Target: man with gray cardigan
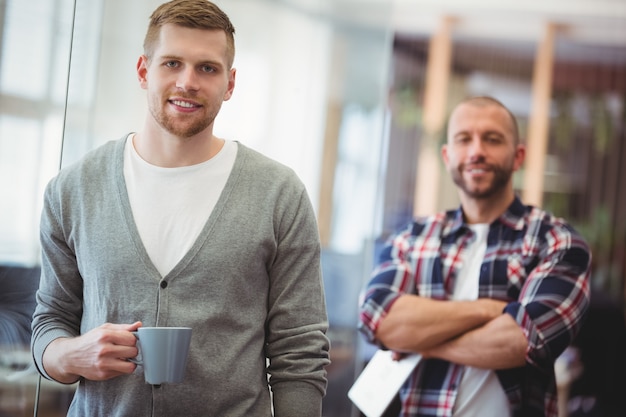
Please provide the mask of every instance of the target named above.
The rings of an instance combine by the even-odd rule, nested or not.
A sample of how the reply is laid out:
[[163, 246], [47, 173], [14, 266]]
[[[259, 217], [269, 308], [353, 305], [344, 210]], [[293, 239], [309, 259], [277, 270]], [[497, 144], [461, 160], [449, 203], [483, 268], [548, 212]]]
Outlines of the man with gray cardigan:
[[[320, 272], [320, 246], [315, 215], [304, 187], [293, 171], [234, 141], [224, 140], [213, 135], [213, 124], [223, 102], [231, 97], [235, 85], [234, 52], [234, 29], [227, 15], [208, 0], [175, 0], [159, 6], [152, 15], [137, 70], [140, 85], [147, 93], [149, 110], [142, 131], [105, 144], [61, 172], [47, 186], [41, 222], [42, 275], [34, 317], [32, 351], [39, 372], [47, 378], [68, 384], [80, 382], [68, 416], [321, 416], [321, 400], [327, 385], [325, 366], [329, 363], [326, 312]], [[194, 329], [184, 381], [178, 384], [148, 385], [132, 360], [139, 353], [133, 332], [142, 326], [185, 326]]]

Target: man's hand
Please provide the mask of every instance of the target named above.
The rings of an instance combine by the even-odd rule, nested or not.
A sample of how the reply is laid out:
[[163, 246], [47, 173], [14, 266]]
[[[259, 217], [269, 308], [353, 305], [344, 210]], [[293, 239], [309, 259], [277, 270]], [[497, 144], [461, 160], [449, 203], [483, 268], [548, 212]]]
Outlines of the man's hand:
[[[468, 331], [460, 336], [456, 337], [430, 349], [419, 351], [423, 358], [439, 358], [455, 363], [485, 369], [505, 369], [524, 366], [526, 361], [526, 351], [528, 347], [528, 342], [520, 327], [510, 315], [502, 314], [484, 325]], [[400, 351], [392, 351], [392, 359], [398, 361], [404, 358], [409, 353]]]
[[507, 314], [503, 314], [481, 327], [471, 330], [456, 338], [428, 350], [421, 352], [425, 358], [438, 358], [464, 365], [485, 369], [506, 369], [523, 366], [526, 362], [526, 352], [528, 348], [528, 342], [522, 330], [513, 317]]
[[137, 356], [136, 338], [133, 332], [143, 325], [140, 321], [132, 324], [114, 324], [106, 323], [80, 336], [72, 338], [59, 338], [50, 343], [43, 354], [43, 365], [49, 376], [61, 383], [74, 383], [81, 377], [91, 380], [104, 380], [131, 373], [135, 370], [136, 365], [128, 360]]

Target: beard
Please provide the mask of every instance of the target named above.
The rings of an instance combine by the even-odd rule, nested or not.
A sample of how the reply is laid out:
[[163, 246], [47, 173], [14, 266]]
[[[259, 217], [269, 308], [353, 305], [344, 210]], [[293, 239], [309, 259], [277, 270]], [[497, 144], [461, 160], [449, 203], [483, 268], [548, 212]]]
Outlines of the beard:
[[[221, 107], [221, 103], [219, 104], [207, 107], [207, 102], [203, 103], [204, 106], [202, 114], [179, 114], [175, 115], [169, 114], [165, 110], [168, 104], [167, 100], [163, 103], [157, 95], [150, 100], [149, 111], [157, 123], [164, 129], [172, 135], [182, 138], [188, 138], [196, 135], [208, 128], [214, 121]], [[192, 97], [185, 97], [178, 95], [182, 98], [196, 99]]]
[[505, 166], [495, 165], [491, 164], [485, 165], [493, 177], [490, 183], [485, 186], [473, 185], [463, 177], [463, 173], [466, 169], [466, 164], [460, 164], [457, 169], [450, 170], [453, 182], [468, 196], [475, 199], [489, 199], [502, 193], [507, 187], [511, 179], [513, 172], [513, 160]]

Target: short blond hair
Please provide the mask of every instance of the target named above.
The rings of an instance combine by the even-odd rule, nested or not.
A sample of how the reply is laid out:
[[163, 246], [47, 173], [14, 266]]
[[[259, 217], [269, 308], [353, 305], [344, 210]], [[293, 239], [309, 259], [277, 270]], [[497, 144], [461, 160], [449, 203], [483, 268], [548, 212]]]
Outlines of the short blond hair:
[[148, 59], [151, 59], [159, 39], [160, 30], [163, 25], [168, 24], [173, 24], [188, 28], [210, 30], [221, 30], [225, 32], [227, 41], [227, 62], [230, 70], [234, 61], [235, 49], [234, 37], [235, 29], [227, 15], [215, 4], [207, 0], [173, 0], [162, 4], [154, 11], [150, 17], [150, 21], [143, 45], [144, 49], [144, 53]]

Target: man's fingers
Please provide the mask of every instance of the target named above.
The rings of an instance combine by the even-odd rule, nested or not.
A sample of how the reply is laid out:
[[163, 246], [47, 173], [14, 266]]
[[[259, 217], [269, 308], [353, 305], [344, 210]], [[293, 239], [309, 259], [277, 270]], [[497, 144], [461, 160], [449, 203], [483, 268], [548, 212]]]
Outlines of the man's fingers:
[[100, 328], [105, 329], [112, 330], [133, 331], [137, 330], [138, 328], [142, 326], [142, 322], [141, 321], [137, 321], [131, 324], [124, 324], [106, 323], [100, 326]]

